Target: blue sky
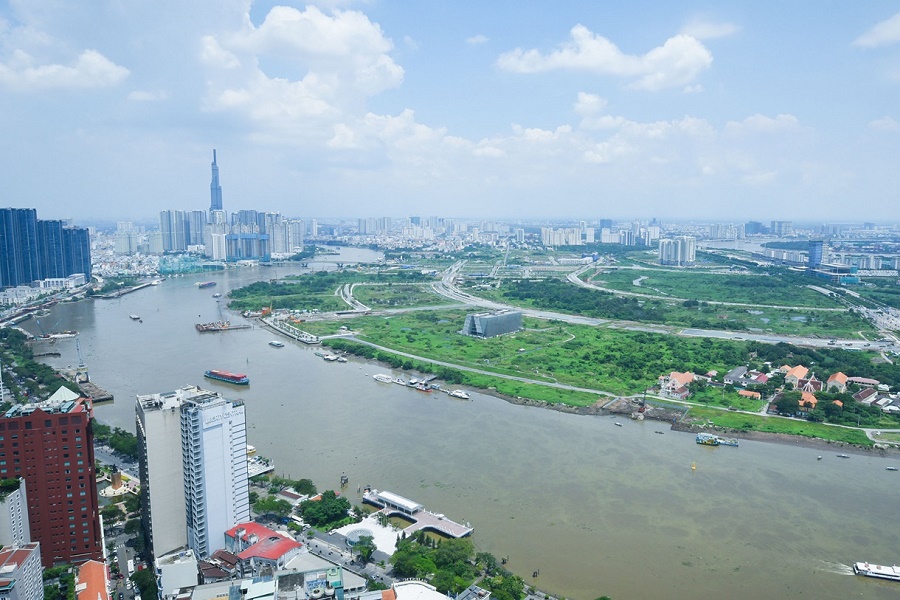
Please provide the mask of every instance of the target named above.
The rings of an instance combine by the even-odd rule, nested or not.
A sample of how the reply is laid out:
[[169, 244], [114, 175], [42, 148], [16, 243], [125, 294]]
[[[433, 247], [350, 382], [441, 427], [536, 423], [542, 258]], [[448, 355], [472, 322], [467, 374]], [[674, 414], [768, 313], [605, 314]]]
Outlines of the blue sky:
[[332, 217], [429, 215], [502, 218], [790, 219], [810, 222], [898, 221], [900, 216], [900, 7], [892, 2], [665, 2], [387, 1], [297, 3], [236, 0], [9, 0], [0, 3], [0, 205], [37, 207], [41, 218], [146, 219], [167, 208], [208, 208], [211, 149], [217, 147], [226, 209], [257, 208], [298, 216]]

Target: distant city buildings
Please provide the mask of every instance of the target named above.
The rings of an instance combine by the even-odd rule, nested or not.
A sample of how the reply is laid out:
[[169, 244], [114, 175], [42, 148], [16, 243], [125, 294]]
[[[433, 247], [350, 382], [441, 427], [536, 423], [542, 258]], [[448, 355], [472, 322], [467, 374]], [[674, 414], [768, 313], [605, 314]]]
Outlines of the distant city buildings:
[[90, 237], [87, 229], [70, 227], [62, 220], [38, 220], [36, 209], [20, 208], [0, 208], [0, 288], [27, 285], [45, 278], [63, 278], [78, 273], [83, 274], [89, 281], [92, 275]]
[[249, 491], [245, 408], [242, 403], [229, 401], [217, 393], [189, 386], [169, 393], [137, 396], [136, 412], [145, 534], [155, 557], [162, 556], [186, 545], [203, 559], [220, 547], [226, 530], [250, 518]]
[[659, 239], [659, 261], [660, 265], [676, 266], [690, 266], [694, 264], [696, 260], [696, 238], [688, 236], [682, 236], [670, 239]]

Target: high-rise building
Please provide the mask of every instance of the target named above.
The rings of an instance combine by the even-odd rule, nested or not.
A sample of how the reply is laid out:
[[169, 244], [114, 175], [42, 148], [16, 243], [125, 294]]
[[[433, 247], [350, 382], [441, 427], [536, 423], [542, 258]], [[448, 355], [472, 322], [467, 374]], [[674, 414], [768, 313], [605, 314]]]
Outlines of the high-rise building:
[[188, 545], [199, 557], [207, 557], [218, 547], [226, 530], [250, 519], [249, 490], [245, 406], [240, 402], [231, 402], [216, 394], [191, 396], [183, 401], [181, 421], [185, 504]]
[[683, 236], [670, 239], [659, 239], [659, 262], [661, 265], [684, 266], [694, 265], [696, 258], [696, 238], [688, 236]]
[[35, 209], [5, 208], [0, 210], [0, 287], [26, 285], [40, 278], [40, 269], [38, 260], [37, 219]]
[[222, 193], [222, 189], [219, 180], [219, 171], [216, 160], [216, 150], [213, 148], [213, 160], [211, 165], [212, 177], [211, 176], [210, 193], [211, 198], [210, 205], [210, 213], [223, 210]]
[[28, 519], [27, 486], [23, 477], [0, 479], [0, 546], [15, 545], [20, 546], [31, 542], [30, 527]]
[[781, 237], [785, 237], [793, 235], [793, 221], [770, 221], [770, 234]]
[[40, 547], [39, 543], [29, 543], [21, 546], [11, 545], [0, 550], [0, 598], [7, 600], [44, 600], [43, 575]]
[[809, 267], [814, 268], [819, 266], [825, 261], [825, 244], [823, 240], [810, 240], [808, 250], [808, 263]]
[[602, 229], [607, 229], [612, 230], [613, 226], [613, 221], [610, 219], [600, 219], [599, 222], [599, 227], [602, 231]]
[[94, 464], [93, 437], [90, 425], [91, 411], [89, 402], [63, 386], [49, 400], [39, 403], [14, 406], [0, 417], [0, 478], [24, 478], [27, 485], [28, 515], [32, 539], [41, 543], [42, 564], [46, 567], [64, 563], [79, 563], [91, 559], [100, 559], [102, 554]]
[[154, 556], [158, 558], [187, 545], [200, 557], [206, 557], [221, 546], [225, 531], [249, 518], [249, 490], [246, 445], [246, 422], [244, 404], [227, 400], [217, 393], [189, 386], [169, 393], [137, 396], [136, 410], [144, 527], [146, 538]]
[[65, 277], [66, 263], [64, 236], [64, 222], [60, 220], [37, 220], [38, 253], [40, 273], [41, 278], [52, 278]]
[[65, 227], [63, 231], [64, 263], [64, 273], [62, 276], [68, 277], [70, 275], [82, 273], [85, 277], [85, 280], [90, 282], [92, 273], [92, 264], [90, 250], [90, 238], [88, 229], [71, 227]]
[[164, 252], [183, 252], [187, 250], [189, 230], [189, 224], [184, 211], [178, 210], [164, 210], [160, 212], [160, 230]]

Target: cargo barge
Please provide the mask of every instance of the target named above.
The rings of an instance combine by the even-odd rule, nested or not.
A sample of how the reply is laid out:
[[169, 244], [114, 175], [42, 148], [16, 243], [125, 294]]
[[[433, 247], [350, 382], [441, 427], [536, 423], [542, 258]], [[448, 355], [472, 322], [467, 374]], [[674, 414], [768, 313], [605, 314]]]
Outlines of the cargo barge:
[[208, 370], [203, 374], [207, 378], [213, 379], [237, 385], [249, 385], [249, 379], [247, 375], [238, 373], [231, 373], [226, 371], [216, 370]]

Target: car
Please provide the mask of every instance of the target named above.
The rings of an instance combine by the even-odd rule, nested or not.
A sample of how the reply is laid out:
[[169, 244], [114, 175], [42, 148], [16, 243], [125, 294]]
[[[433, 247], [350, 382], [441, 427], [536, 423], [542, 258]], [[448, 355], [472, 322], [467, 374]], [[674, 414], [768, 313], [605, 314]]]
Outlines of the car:
[[118, 600], [124, 600], [124, 593], [120, 591], [118, 595]]

